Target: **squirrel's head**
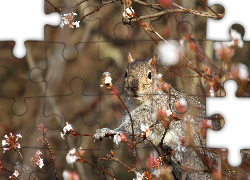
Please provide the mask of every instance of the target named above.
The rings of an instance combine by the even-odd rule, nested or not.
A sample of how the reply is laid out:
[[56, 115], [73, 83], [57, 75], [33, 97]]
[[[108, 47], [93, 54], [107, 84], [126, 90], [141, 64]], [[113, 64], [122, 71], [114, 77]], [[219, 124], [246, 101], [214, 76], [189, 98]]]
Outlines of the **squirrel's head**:
[[147, 99], [147, 97], [153, 93], [154, 84], [154, 80], [156, 77], [156, 71], [157, 63], [155, 55], [154, 57], [149, 60], [134, 60], [129, 52], [128, 57], [128, 64], [125, 75], [124, 84], [124, 88], [126, 95], [130, 97], [131, 100], [142, 102]]

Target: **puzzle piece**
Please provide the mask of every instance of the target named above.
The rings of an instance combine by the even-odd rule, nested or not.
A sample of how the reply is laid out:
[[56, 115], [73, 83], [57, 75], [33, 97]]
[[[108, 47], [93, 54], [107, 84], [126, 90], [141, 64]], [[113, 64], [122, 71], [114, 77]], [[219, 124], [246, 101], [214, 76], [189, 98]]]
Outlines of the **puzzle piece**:
[[3, 18], [2, 23], [7, 25], [1, 27], [1, 31], [0, 40], [5, 41], [15, 40], [16, 43], [13, 52], [16, 57], [20, 58], [24, 57], [26, 53], [26, 49], [24, 45], [24, 41], [31, 40], [44, 40], [44, 35], [43, 30], [44, 24], [49, 24], [56, 25], [60, 23], [60, 19], [58, 14], [54, 13], [45, 17], [44, 14], [43, 6], [44, 0], [39, 0], [35, 1], [31, 0], [25, 0], [21, 2], [17, 0], [13, 1], [1, 1], [0, 6], [0, 10], [2, 18], [3, 17], [10, 13], [10, 9], [14, 11], [16, 16], [12, 19], [10, 24], [9, 18]]
[[17, 59], [13, 56], [12, 51], [14, 46], [14, 42], [1, 42], [0, 57], [0, 62], [2, 71], [1, 74], [1, 83], [0, 81], [1, 90], [0, 97], [5, 99], [9, 99], [14, 103], [9, 107], [15, 115], [24, 115], [28, 110], [27, 102], [26, 101], [30, 98], [45, 96], [45, 83], [36, 84], [29, 80], [29, 74], [31, 70], [39, 66], [43, 67], [39, 60], [45, 58], [45, 51], [44, 42], [36, 42], [34, 43], [26, 41], [25, 44], [28, 50], [27, 55], [21, 59]]
[[[46, 50], [45, 55], [47, 59], [44, 63], [46, 63], [46, 68], [43, 69], [39, 68], [34, 68], [30, 73], [30, 77], [31, 81], [35, 83], [39, 83], [45, 81], [47, 85], [46, 90], [46, 96], [55, 96], [68, 95], [72, 94], [72, 89], [70, 89], [70, 84], [71, 80], [77, 77], [81, 78], [84, 81], [85, 78], [89, 80], [78, 84], [80, 88], [84, 82], [84, 95], [97, 95], [99, 90], [100, 81], [99, 77], [101, 76], [103, 71], [114, 71], [115, 63], [112, 57], [103, 58], [102, 56], [107, 54], [103, 51], [99, 51], [102, 46], [94, 43], [79, 43], [75, 46], [79, 51], [79, 55], [74, 60], [70, 61], [65, 60], [61, 53], [57, 52], [63, 52], [65, 45], [62, 43], [45, 43]], [[81, 67], [73, 71], [70, 69], [76, 67]], [[90, 51], [92, 53], [86, 53]]]
[[[229, 150], [228, 161], [230, 165], [235, 166], [240, 165], [242, 158], [240, 154], [240, 149], [250, 149], [250, 146], [247, 146], [245, 140], [240, 137], [246, 137], [247, 135], [249, 125], [248, 123], [247, 116], [242, 114], [237, 107], [248, 107], [250, 103], [248, 99], [236, 98], [235, 93], [237, 90], [237, 86], [236, 82], [232, 80], [225, 81], [224, 87], [226, 91], [226, 98], [206, 98], [206, 107], [207, 105], [206, 113], [208, 116], [214, 114], [222, 114], [225, 118], [226, 121], [224, 126], [221, 131], [212, 133], [211, 130], [208, 131], [207, 146], [208, 147], [228, 148]], [[236, 133], [233, 131], [241, 129]]]

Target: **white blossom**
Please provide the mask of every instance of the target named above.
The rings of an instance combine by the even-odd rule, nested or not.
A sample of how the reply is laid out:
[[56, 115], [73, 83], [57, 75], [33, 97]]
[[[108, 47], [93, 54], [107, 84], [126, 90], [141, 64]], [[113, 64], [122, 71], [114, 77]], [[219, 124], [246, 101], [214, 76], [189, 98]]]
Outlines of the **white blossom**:
[[73, 129], [71, 125], [67, 123], [66, 124], [66, 125], [63, 129], [64, 132], [66, 133], [66, 132], [71, 130], [72, 129]]
[[8, 148], [3, 148], [3, 153], [6, 153], [4, 152], [10, 149]]
[[76, 155], [73, 155], [67, 154], [66, 159], [67, 163], [71, 165], [72, 167], [74, 162], [75, 163], [78, 158]]
[[75, 25], [76, 28], [80, 27], [80, 23], [79, 25], [80, 21], [76, 21], [76, 22], [71, 23], [74, 25]]
[[70, 150], [69, 153], [71, 155], [75, 154], [76, 153], [76, 149], [74, 148]]
[[69, 23], [68, 19], [64, 19], [63, 22], [65, 24], [69, 24]]
[[19, 138], [21, 138], [23, 137], [19, 134], [15, 135]]
[[172, 111], [171, 110], [167, 110], [166, 113], [168, 118], [170, 115], [172, 115]]
[[2, 140], [2, 146], [8, 145], [7, 141], [6, 140]]
[[60, 132], [62, 138], [65, 139], [64, 136], [67, 132], [68, 131], [73, 130], [72, 126], [69, 124], [67, 123], [69, 122], [66, 122], [66, 126], [63, 128], [63, 132], [64, 133]]
[[158, 75], [157, 73], [157, 79], [161, 80], [163, 76], [163, 75], [159, 73]]
[[104, 72], [103, 75], [107, 77], [108, 76], [110, 76], [110, 73], [108, 72]]
[[162, 42], [159, 43], [156, 50], [158, 55], [158, 59], [159, 63], [165, 66], [169, 66], [177, 64], [179, 60], [179, 52], [182, 51], [181, 45], [176, 42], [177, 41], [169, 41], [168, 43]]
[[229, 42], [223, 42], [223, 45], [226, 47], [230, 47], [235, 45], [235, 43], [237, 43], [236, 45], [241, 48], [243, 47], [244, 43], [242, 39], [242, 38], [241, 34], [237, 31], [233, 29], [230, 29], [230, 31], [231, 41]]
[[36, 152], [38, 155], [42, 154], [40, 150], [36, 150], [38, 151]]
[[248, 68], [245, 64], [239, 63], [237, 64], [238, 74], [238, 75], [241, 80], [244, 80], [248, 78], [249, 77], [249, 73]]
[[146, 137], [149, 137], [151, 132], [148, 125], [146, 125], [142, 124], [141, 126], [141, 130], [142, 132], [146, 132]]
[[72, 172], [64, 170], [62, 175], [64, 179], [65, 180], [72, 180], [70, 179], [79, 180], [80, 179], [78, 174], [77, 174], [74, 172]]
[[103, 74], [105, 77], [104, 84], [110, 84], [112, 82], [112, 78], [110, 77], [110, 73], [108, 72], [104, 72]]
[[112, 82], [112, 78], [109, 76], [107, 77], [105, 77], [105, 84], [110, 84]]
[[16, 177], [18, 177], [19, 173], [16, 169], [15, 172], [12, 174]]
[[143, 175], [138, 172], [136, 172], [136, 179], [133, 178], [133, 180], [143, 180]]
[[179, 101], [181, 106], [187, 106], [187, 102], [184, 98], [180, 98]]
[[[125, 12], [123, 14], [124, 17], [131, 18], [133, 17], [134, 11], [132, 7], [128, 8], [126, 8]], [[131, 10], [132, 10], [132, 11], [131, 12]]]
[[40, 158], [37, 164], [41, 169], [44, 165], [43, 162], [43, 160], [44, 159]]
[[64, 179], [64, 180], [68, 180], [70, 176], [69, 172], [65, 170], [64, 170], [62, 175]]
[[70, 150], [69, 153], [67, 153], [66, 159], [67, 163], [71, 165], [72, 167], [74, 162], [75, 163], [78, 158], [76, 154], [74, 153], [76, 153], [76, 149], [74, 148]]
[[119, 133], [118, 133], [115, 135], [114, 136], [113, 142], [117, 144], [117, 146], [122, 139]]
[[215, 95], [213, 87], [211, 87], [209, 91], [210, 95], [210, 97], [214, 97]]

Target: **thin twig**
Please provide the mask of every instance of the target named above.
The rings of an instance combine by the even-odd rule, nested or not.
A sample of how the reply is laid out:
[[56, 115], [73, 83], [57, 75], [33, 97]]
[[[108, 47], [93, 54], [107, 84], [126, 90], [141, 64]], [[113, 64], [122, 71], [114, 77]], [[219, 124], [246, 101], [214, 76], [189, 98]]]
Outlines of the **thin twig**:
[[195, 10], [183, 8], [183, 7], [176, 4], [177, 3], [172, 3], [173, 5], [179, 8], [188, 13], [189, 13], [200, 16], [207, 17], [215, 18], [219, 19], [223, 18], [224, 15], [223, 15], [219, 14], [221, 15], [216, 15], [216, 16], [209, 14], [211, 13], [197, 11]]
[[[117, 92], [115, 88], [112, 86], [109, 87], [111, 91], [115, 92], [115, 96], [116, 94], [117, 96], [125, 108], [128, 113], [130, 117], [131, 124], [132, 128], [132, 134], [134, 134], [134, 133], [133, 121], [132, 116], [129, 110], [120, 96]], [[136, 135], [132, 135], [134, 136]]]
[[108, 158], [98, 158], [98, 161], [104, 160], [109, 161], [113, 161], [117, 162], [128, 169], [128, 170], [136, 173], [135, 168], [131, 168], [125, 164], [120, 161], [119, 159], [115, 158], [110, 155]]
[[86, 163], [99, 170], [103, 173], [104, 173], [116, 179], [121, 180], [120, 178], [112, 174], [111, 174], [103, 169], [99, 167], [94, 164], [91, 163], [87, 161], [81, 157], [81, 159], [76, 160], [79, 161], [83, 163]]
[[58, 8], [54, 5], [48, 0], [45, 0], [45, 2], [46, 2], [52, 6], [55, 10], [56, 12], [60, 12], [61, 10], [62, 9]]
[[114, 3], [116, 1], [107, 1], [109, 2], [105, 2], [89, 13], [85, 14], [87, 15], [82, 16], [82, 19], [81, 17], [80, 22], [88, 16], [96, 12], [97, 11], [99, 11], [102, 7], [111, 3]]
[[133, 11], [131, 10], [132, 11], [135, 18], [139, 24], [142, 28], [153, 41], [157, 44], [159, 43], [154, 40], [154, 39], [149, 33], [143, 26]]
[[83, 0], [79, 2], [74, 5], [69, 7], [61, 8], [61, 11], [70, 9], [76, 7], [85, 2], [89, 0]]
[[165, 9], [159, 4], [149, 4], [145, 2], [138, 0], [131, 0], [134, 2], [138, 4], [143, 5], [147, 7], [154, 8], [152, 9], [160, 10], [161, 11]]
[[55, 160], [55, 156], [54, 156], [50, 146], [48, 140], [46, 136], [46, 130], [42, 124], [41, 125], [40, 123], [39, 128], [43, 133], [44, 141], [40, 138], [39, 140], [43, 143], [44, 146], [48, 149], [50, 154], [51, 154], [51, 158], [50, 158], [53, 162], [54, 169], [56, 180], [58, 179], [58, 177], [55, 162], [56, 164]]
[[148, 141], [153, 145], [159, 156], [162, 160], [162, 163], [165, 167], [165, 164], [163, 160], [163, 158], [159, 150], [152, 141], [148, 138], [145, 139]]
[[204, 0], [201, 0], [213, 13], [217, 15], [217, 16], [219, 20], [219, 15], [212, 9], [210, 8]]

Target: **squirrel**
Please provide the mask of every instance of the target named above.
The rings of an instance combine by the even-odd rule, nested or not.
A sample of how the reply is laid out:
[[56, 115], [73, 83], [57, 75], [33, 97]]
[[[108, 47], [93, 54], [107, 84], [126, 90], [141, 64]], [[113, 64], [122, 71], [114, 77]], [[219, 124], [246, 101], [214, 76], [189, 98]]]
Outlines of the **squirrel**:
[[[157, 61], [155, 56], [149, 60], [134, 60], [129, 52], [128, 57], [128, 63], [123, 84], [122, 86], [125, 93], [125, 103], [130, 113], [126, 112], [123, 122], [119, 127], [113, 130], [106, 128], [98, 129], [94, 135], [94, 140], [99, 140], [103, 138], [106, 133], [111, 134], [116, 134], [125, 133], [132, 134], [130, 115], [132, 116], [133, 122], [134, 134], [140, 135], [142, 131], [142, 127], [150, 127], [150, 135], [147, 137], [157, 146], [161, 146], [166, 156], [167, 164], [171, 165], [176, 179], [183, 179], [183, 167], [185, 166], [190, 171], [185, 171], [185, 179], [212, 179], [211, 173], [206, 173], [209, 169], [206, 165], [206, 158], [211, 158], [212, 162], [216, 164], [218, 158], [216, 154], [209, 151], [204, 150], [205, 146], [205, 138], [199, 135], [199, 123], [203, 121], [206, 117], [205, 110], [205, 105], [195, 98], [187, 95], [176, 90], [169, 85], [168, 84], [165, 91], [158, 87], [162, 84], [157, 75]], [[177, 105], [184, 106], [184, 110], [180, 111]], [[185, 143], [182, 139], [186, 139], [189, 144]], [[164, 114], [158, 115], [157, 111]], [[165, 116], [163, 121], [160, 116]], [[214, 165], [216, 169], [218, 169], [217, 165]], [[204, 159], [200, 158], [204, 155]]]

